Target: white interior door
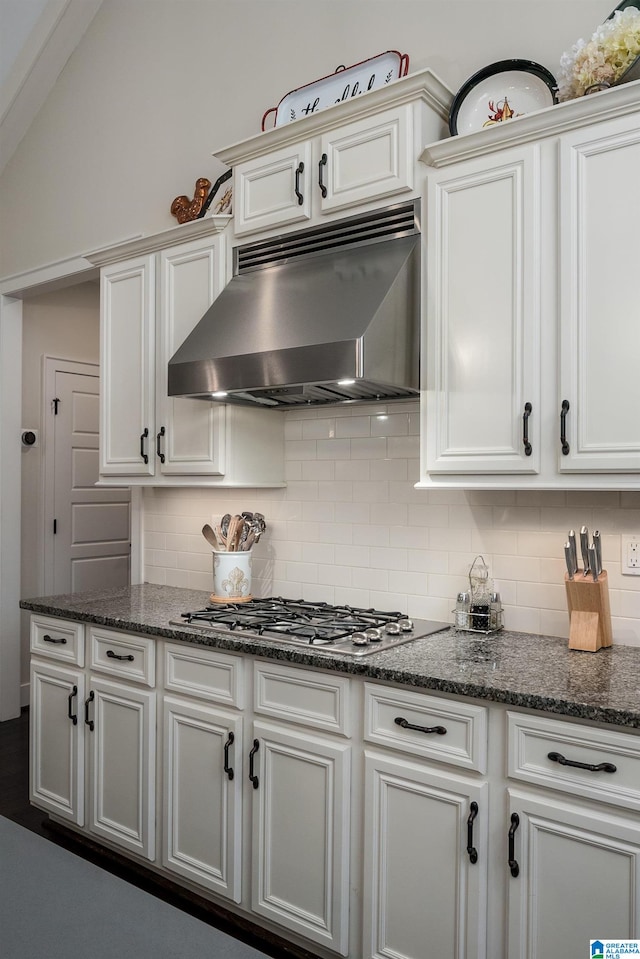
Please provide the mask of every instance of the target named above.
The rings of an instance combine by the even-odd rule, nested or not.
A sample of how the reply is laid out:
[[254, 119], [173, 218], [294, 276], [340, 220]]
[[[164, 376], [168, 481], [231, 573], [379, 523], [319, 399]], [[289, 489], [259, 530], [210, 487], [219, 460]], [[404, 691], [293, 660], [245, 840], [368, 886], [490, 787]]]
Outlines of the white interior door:
[[130, 489], [96, 487], [99, 469], [99, 378], [97, 365], [47, 359], [45, 399], [48, 405], [45, 457], [45, 542], [49, 548], [45, 550], [45, 593], [56, 594], [83, 591], [101, 587], [127, 585], [130, 581]]

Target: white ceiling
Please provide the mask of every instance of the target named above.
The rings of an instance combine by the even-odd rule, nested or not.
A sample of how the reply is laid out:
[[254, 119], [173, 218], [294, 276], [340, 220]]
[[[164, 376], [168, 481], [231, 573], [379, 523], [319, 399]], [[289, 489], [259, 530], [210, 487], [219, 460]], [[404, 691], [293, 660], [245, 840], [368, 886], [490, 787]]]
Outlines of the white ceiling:
[[1, 173], [45, 101], [63, 68], [98, 10], [102, 0], [0, 0], [0, 169]]

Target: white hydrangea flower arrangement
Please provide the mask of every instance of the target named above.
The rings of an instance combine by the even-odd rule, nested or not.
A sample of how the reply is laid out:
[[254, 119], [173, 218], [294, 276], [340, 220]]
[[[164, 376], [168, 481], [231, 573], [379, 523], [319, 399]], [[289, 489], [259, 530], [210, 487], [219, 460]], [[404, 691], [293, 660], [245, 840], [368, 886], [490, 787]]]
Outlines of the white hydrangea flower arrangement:
[[594, 33], [590, 41], [579, 39], [570, 52], [566, 52], [561, 56], [558, 78], [558, 100], [563, 101], [583, 96], [590, 87], [601, 85], [610, 86], [615, 84], [640, 55], [640, 9], [631, 6], [621, 10], [617, 10], [612, 18], [601, 24]]

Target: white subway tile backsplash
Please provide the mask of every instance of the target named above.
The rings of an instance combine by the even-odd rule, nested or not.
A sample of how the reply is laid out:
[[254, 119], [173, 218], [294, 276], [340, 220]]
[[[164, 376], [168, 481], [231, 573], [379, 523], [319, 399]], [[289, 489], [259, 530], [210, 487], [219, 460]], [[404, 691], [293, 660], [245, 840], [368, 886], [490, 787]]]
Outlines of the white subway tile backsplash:
[[370, 437], [356, 437], [350, 440], [351, 448], [351, 459], [362, 459], [374, 461], [377, 459], [385, 459], [387, 456], [387, 438], [383, 436], [374, 436]]
[[409, 414], [405, 413], [390, 413], [371, 417], [371, 436], [405, 436], [409, 435]]
[[391, 573], [386, 569], [379, 569], [355, 567], [352, 571], [352, 583], [355, 588], [361, 589], [376, 590], [384, 592], [388, 591]]
[[377, 459], [370, 462], [370, 478], [374, 481], [388, 480], [402, 483], [406, 483], [408, 476], [408, 461], [400, 459], [390, 459]]
[[301, 479], [308, 481], [335, 481], [335, 461], [331, 460], [321, 461], [316, 459], [301, 462]]
[[320, 439], [316, 441], [317, 453], [318, 460], [328, 459], [333, 460], [351, 458], [351, 440], [347, 439]]
[[366, 461], [352, 460], [335, 461], [335, 480], [340, 482], [353, 481], [368, 482], [370, 478], [370, 462]]
[[325, 418], [321, 419], [311, 419], [302, 422], [302, 437], [304, 440], [315, 439], [333, 439], [336, 435], [336, 420], [332, 418]]
[[342, 417], [336, 420], [336, 436], [340, 438], [367, 437], [371, 436], [371, 416], [360, 416]]
[[365, 502], [344, 501], [346, 502], [335, 502], [334, 518], [336, 522], [341, 523], [347, 522], [361, 524], [368, 524], [370, 520], [371, 510], [371, 505]]
[[310, 410], [292, 410], [284, 414], [287, 488], [245, 490], [194, 488], [145, 489], [143, 493], [144, 577], [147, 582], [208, 590], [212, 587], [210, 550], [200, 533], [204, 522], [216, 522], [226, 512], [263, 511], [269, 528], [253, 554], [254, 595], [286, 595], [320, 601], [400, 610], [410, 616], [451, 622], [456, 593], [467, 585], [469, 568], [476, 555], [483, 554], [504, 603], [506, 628], [568, 637], [569, 623], [565, 598], [563, 548], [568, 529], [587, 525], [602, 532], [604, 565], [608, 569], [615, 642], [640, 646], [640, 578], [620, 575], [620, 533], [640, 532], [640, 492], [484, 491], [414, 489], [419, 476], [419, 418], [417, 401], [404, 403]]

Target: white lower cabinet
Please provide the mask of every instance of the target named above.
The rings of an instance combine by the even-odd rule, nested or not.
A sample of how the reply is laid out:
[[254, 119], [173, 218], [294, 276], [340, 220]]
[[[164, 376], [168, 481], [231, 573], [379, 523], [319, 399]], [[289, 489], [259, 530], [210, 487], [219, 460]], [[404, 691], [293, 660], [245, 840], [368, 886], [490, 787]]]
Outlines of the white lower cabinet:
[[242, 718], [202, 703], [194, 703], [182, 698], [164, 697], [164, 787], [163, 800], [164, 816], [163, 865], [168, 869], [237, 903], [241, 901], [242, 756]]
[[84, 730], [78, 711], [84, 701], [84, 674], [79, 670], [34, 660], [31, 667], [30, 741], [30, 802], [47, 812], [79, 826], [84, 826]]
[[155, 773], [156, 695], [153, 691], [138, 689], [90, 676], [88, 697], [85, 701], [85, 722], [89, 743], [89, 818], [87, 824], [90, 832], [149, 860], [155, 860]]
[[[31, 801], [54, 818], [134, 858], [156, 862], [156, 827], [162, 834], [162, 858], [154, 868], [319, 955], [371, 959], [545, 959], [549, 956], [583, 959], [591, 939], [640, 938], [640, 736], [636, 732], [487, 705], [295, 665], [34, 615], [31, 630]], [[156, 726], [162, 743], [162, 766], [156, 778]], [[156, 693], [156, 658], [161, 682]], [[156, 695], [163, 704], [156, 718]]]
[[509, 778], [526, 784], [523, 789], [508, 785], [508, 823], [506, 861], [509, 876], [507, 898], [508, 959], [539, 959], [560, 954], [570, 959], [582, 959], [591, 939], [637, 939], [640, 933], [640, 736], [525, 713], [507, 712]]
[[422, 692], [365, 683], [364, 739], [375, 744], [375, 749], [365, 748], [363, 890], [364, 903], [363, 954], [374, 959], [423, 959], [426, 954], [449, 959], [484, 959], [486, 952], [489, 787], [485, 775], [487, 759], [487, 708], [431, 696]]
[[334, 742], [325, 737], [257, 722], [254, 726], [249, 771], [253, 789], [252, 870], [251, 910], [343, 955], [348, 955], [350, 781], [351, 744]]
[[424, 959], [425, 955], [448, 959], [477, 959], [485, 956], [485, 929], [486, 925], [488, 785], [449, 773], [436, 772], [425, 763], [389, 757], [370, 751], [365, 752], [364, 936], [364, 955], [382, 959]]
[[[57, 817], [146, 860], [155, 860], [155, 745], [156, 739], [155, 690], [143, 686], [153, 684], [154, 641], [90, 627], [86, 639], [84, 625], [33, 616], [31, 626], [31, 646], [34, 657], [31, 669], [30, 745], [31, 755], [31, 803]], [[105, 680], [100, 673], [118, 676], [118, 671], [141, 676], [137, 682]], [[85, 641], [88, 652], [85, 670]], [[77, 666], [67, 665], [71, 657]], [[104, 666], [98, 661], [104, 655]]]
[[542, 959], [560, 954], [567, 959], [579, 959], [588, 954], [589, 939], [637, 939], [640, 935], [640, 827], [636, 817], [625, 816], [594, 805], [590, 807], [509, 789], [511, 879], [508, 888], [508, 959]]

